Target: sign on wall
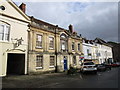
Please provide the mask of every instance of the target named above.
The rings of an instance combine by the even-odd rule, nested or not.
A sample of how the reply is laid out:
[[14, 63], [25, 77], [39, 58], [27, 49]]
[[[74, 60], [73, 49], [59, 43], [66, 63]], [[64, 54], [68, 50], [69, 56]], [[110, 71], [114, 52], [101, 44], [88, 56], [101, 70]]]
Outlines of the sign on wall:
[[80, 58], [79, 56], [80, 60], [84, 60], [84, 56], [80, 56]]

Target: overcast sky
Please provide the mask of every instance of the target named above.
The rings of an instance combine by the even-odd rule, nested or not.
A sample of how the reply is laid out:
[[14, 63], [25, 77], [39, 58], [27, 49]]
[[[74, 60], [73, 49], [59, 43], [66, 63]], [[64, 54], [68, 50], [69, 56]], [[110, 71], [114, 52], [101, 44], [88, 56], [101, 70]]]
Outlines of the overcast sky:
[[[87, 38], [88, 39], [94, 39], [97, 37], [98, 37], [105, 40], [106, 41], [118, 41], [118, 3], [116, 2], [23, 2], [26, 3], [27, 12], [26, 10], [27, 15], [32, 16], [33, 16], [36, 18], [58, 26], [63, 28], [68, 29], [68, 25], [71, 24], [74, 26], [74, 32], [75, 30], [78, 34], [82, 34], [82, 36]], [[22, 2], [16, 2], [17, 5], [20, 5]]]

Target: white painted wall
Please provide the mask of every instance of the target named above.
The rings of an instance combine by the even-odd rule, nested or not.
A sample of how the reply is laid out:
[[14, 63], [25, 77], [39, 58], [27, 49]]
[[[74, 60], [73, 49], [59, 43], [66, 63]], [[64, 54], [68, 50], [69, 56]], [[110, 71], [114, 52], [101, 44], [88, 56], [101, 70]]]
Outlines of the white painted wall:
[[100, 54], [99, 59], [99, 63], [104, 63], [105, 61], [106, 60], [104, 59], [113, 58], [112, 53], [112, 48], [108, 46], [99, 44], [97, 44], [98, 50], [98, 51]]
[[[6, 76], [7, 62], [8, 53], [16, 53], [23, 54], [21, 53], [25, 54], [25, 75], [27, 72], [27, 56], [28, 40], [28, 24], [29, 20], [28, 22], [24, 22], [11, 18], [1, 15], [2, 14], [6, 14], [8, 16], [12, 16], [18, 19], [27, 21], [27, 19], [23, 16], [12, 6], [5, 0], [4, 2], [0, 2], [0, 6], [3, 5], [7, 8], [4, 11], [0, 10], [0, 23], [2, 23], [2, 21], [8, 23], [10, 26], [10, 36], [9, 41], [0, 41], [0, 76]], [[22, 37], [23, 40], [22, 45], [21, 45], [18, 47], [14, 49], [13, 44], [16, 41], [11, 40], [14, 39], [20, 39]]]

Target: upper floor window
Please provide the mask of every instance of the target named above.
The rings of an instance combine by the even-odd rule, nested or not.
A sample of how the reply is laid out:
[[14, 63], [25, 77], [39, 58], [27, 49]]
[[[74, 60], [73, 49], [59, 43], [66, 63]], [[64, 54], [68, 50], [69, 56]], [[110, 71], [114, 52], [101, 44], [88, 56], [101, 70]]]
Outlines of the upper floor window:
[[80, 43], [78, 43], [78, 51], [80, 51]]
[[66, 41], [62, 40], [61, 41], [61, 49], [64, 50], [66, 49]]
[[36, 47], [41, 48], [42, 48], [42, 35], [37, 34], [36, 37]]
[[74, 42], [72, 42], [72, 50], [74, 50]]
[[10, 29], [10, 25], [9, 25], [5, 23], [6, 24], [3, 23], [1, 24], [0, 25], [0, 40], [5, 41], [9, 41]]
[[49, 47], [50, 49], [54, 49], [54, 38], [53, 37], [49, 37]]
[[61, 50], [65, 51], [66, 49], [67, 51], [67, 46], [68, 40], [67, 36], [65, 34], [61, 34], [60, 39], [61, 46]]
[[90, 50], [88, 48], [87, 50], [87, 55], [90, 56], [91, 56]]

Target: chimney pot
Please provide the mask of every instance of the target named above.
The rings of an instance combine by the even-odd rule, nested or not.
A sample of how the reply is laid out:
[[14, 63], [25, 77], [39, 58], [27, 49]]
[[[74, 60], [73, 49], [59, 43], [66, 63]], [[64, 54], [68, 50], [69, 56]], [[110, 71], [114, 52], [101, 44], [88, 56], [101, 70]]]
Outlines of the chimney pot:
[[22, 3], [19, 7], [25, 14], [26, 11], [26, 4]]
[[73, 27], [70, 23], [69, 28], [70, 32], [73, 33]]

